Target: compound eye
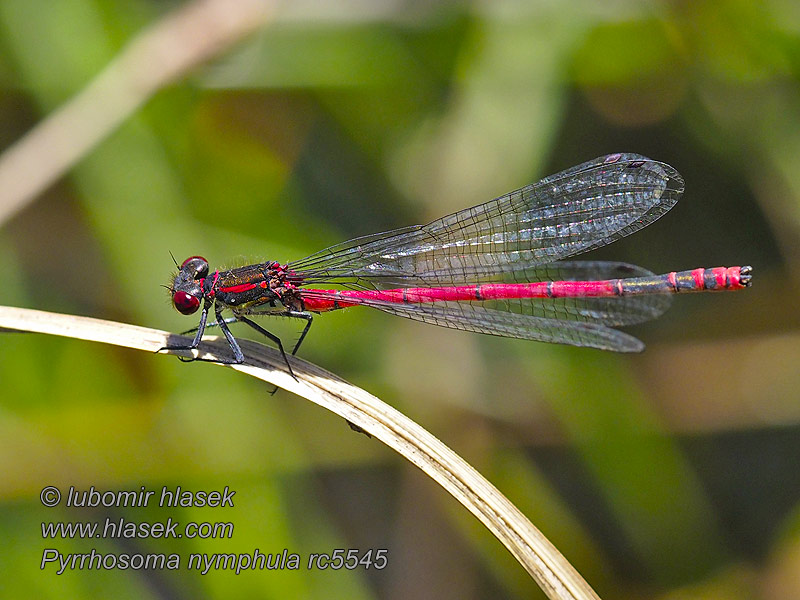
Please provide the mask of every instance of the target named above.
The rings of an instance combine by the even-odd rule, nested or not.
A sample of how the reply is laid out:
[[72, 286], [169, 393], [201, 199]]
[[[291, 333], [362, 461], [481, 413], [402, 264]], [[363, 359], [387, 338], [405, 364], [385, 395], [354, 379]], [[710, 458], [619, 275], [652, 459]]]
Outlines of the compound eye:
[[180, 271], [185, 271], [191, 274], [194, 280], [203, 279], [208, 276], [209, 268], [208, 260], [200, 256], [192, 256], [183, 262], [180, 267]]
[[183, 291], [176, 291], [173, 295], [173, 303], [176, 309], [181, 313], [185, 315], [190, 315], [197, 311], [200, 305], [200, 299]]

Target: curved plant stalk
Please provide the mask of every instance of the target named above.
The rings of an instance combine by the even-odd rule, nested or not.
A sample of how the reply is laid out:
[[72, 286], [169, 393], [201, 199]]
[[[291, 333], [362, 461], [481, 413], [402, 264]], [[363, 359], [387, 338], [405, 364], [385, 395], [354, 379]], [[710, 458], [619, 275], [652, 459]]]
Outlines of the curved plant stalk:
[[[240, 365], [225, 365], [295, 393], [341, 416], [398, 452], [438, 483], [480, 520], [505, 546], [552, 600], [600, 600], [589, 585], [533, 524], [501, 493], [458, 455], [419, 425], [374, 396], [314, 364], [295, 357], [289, 357], [296, 379], [289, 375], [279, 351], [248, 340], [241, 340], [247, 361]], [[167, 345], [187, 341], [184, 337], [157, 330], [91, 318], [0, 306], [0, 329], [43, 333], [105, 343], [153, 352]], [[228, 345], [224, 338], [209, 338], [201, 344], [199, 356], [204, 358], [229, 357]], [[188, 351], [178, 351], [181, 355], [190, 356]]]
[[39, 123], [24, 136], [0, 155], [0, 223], [7, 220], [61, 176], [127, 119], [159, 89], [185, 75], [198, 65], [217, 56], [267, 23], [276, 9], [277, 0], [194, 0], [184, 4], [134, 37], [129, 43], [85, 88]]

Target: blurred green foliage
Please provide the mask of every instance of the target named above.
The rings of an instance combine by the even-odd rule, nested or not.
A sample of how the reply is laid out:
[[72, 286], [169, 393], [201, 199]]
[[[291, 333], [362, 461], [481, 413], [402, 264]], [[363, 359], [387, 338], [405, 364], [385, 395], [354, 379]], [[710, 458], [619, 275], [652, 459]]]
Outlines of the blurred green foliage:
[[[62, 180], [0, 229], [0, 303], [97, 316], [181, 332], [193, 325], [170, 308], [166, 291], [172, 259], [201, 253], [216, 266], [298, 258], [345, 238], [422, 221], [489, 199], [557, 170], [615, 150], [637, 152], [674, 164], [687, 180], [684, 201], [648, 230], [596, 253], [661, 271], [724, 264], [754, 264], [754, 287], [738, 294], [681, 298], [659, 322], [635, 329], [649, 347], [637, 357], [464, 334], [356, 310], [318, 317], [302, 355], [396, 405], [468, 459], [517, 504], [577, 566], [602, 597], [784, 598], [800, 596], [799, 470], [800, 313], [797, 309], [800, 244], [800, 7], [791, 1], [616, 2], [385, 3], [364, 14], [349, 4], [278, 21], [158, 94], [90, 153]], [[218, 367], [34, 335], [4, 334], [0, 340], [0, 536], [0, 596], [50, 598], [500, 598], [543, 597], [528, 576], [472, 517], [404, 461], [318, 408]], [[0, 138], [5, 148], [88, 84], [142, 29], [164, 17], [177, 4], [128, 0], [4, 0], [0, 5]], [[60, 576], [38, 565], [47, 546], [66, 552], [273, 552], [321, 553], [336, 548], [389, 548], [389, 567], [383, 571], [276, 571], [201, 575], [191, 571], [72, 571]], [[230, 488], [237, 490], [235, 509], [45, 509], [37, 496], [45, 485], [86, 489]], [[106, 518], [231, 521], [236, 531], [231, 540], [42, 540], [40, 522]], [[287, 340], [298, 334], [297, 325], [270, 321], [267, 325]]]

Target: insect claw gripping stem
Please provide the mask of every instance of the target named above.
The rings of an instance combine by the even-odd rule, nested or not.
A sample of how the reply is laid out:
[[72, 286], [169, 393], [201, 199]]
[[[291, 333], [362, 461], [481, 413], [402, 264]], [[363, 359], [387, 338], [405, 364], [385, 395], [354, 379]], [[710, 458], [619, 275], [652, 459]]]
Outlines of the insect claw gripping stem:
[[[684, 191], [684, 180], [673, 167], [637, 154], [617, 153], [593, 159], [480, 205], [445, 216], [422, 226], [412, 226], [352, 239], [285, 265], [274, 260], [212, 273], [205, 258], [193, 255], [180, 265], [170, 290], [174, 307], [187, 316], [203, 308], [193, 343], [175, 349], [197, 349], [206, 327], [220, 327], [238, 364], [245, 358], [228, 325], [240, 320], [272, 341], [278, 348], [291, 375], [296, 378], [280, 339], [246, 316], [270, 315], [304, 319], [306, 323], [290, 354], [296, 354], [311, 328], [312, 314], [365, 305], [395, 315], [459, 330], [621, 352], [642, 351], [644, 343], [616, 328], [656, 318], [671, 304], [669, 296], [677, 293], [743, 289], [752, 283], [751, 266], [702, 268], [659, 275], [624, 262], [574, 260], [577, 255], [605, 246], [653, 223], [673, 207]], [[207, 324], [208, 311], [214, 305], [216, 322]], [[233, 310], [234, 316], [223, 320], [221, 310]], [[330, 284], [338, 289], [319, 289]]]
[[312, 325], [313, 316], [307, 312], [287, 311], [286, 316], [303, 319], [306, 319], [306, 324], [292, 350], [291, 354], [295, 356]]

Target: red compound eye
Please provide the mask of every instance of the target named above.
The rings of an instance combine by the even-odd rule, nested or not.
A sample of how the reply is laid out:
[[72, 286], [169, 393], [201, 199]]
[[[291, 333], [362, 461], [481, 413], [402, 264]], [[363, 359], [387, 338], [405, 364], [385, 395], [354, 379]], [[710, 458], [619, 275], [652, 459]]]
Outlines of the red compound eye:
[[200, 299], [183, 291], [176, 291], [173, 295], [173, 303], [176, 309], [181, 313], [185, 315], [191, 314], [197, 311], [200, 305]]
[[197, 256], [192, 256], [188, 258], [181, 264], [181, 268], [185, 266], [188, 263], [196, 259], [198, 259], [203, 262], [208, 262], [202, 256], [196, 255]]
[[193, 256], [188, 258], [181, 264], [180, 269], [181, 272], [185, 272], [191, 275], [193, 279], [197, 280], [199, 279], [203, 279], [208, 275], [209, 269], [208, 261], [200, 256]]

